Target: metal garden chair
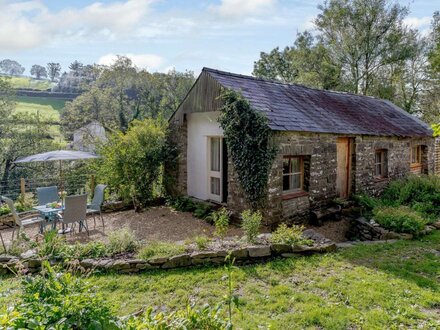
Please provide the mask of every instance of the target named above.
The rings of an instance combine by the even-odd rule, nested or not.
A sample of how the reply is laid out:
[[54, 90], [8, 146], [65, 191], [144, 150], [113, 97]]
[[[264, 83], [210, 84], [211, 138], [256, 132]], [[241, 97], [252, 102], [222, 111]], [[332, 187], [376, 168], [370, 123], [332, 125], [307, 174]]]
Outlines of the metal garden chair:
[[98, 213], [102, 222], [102, 226], [104, 227], [104, 220], [102, 214], [102, 205], [104, 201], [104, 193], [107, 186], [108, 185], [100, 184], [95, 187], [94, 194], [92, 202], [88, 205], [87, 210], [87, 215], [93, 215], [94, 222], [95, 228], [96, 226], [96, 220], [95, 215]]
[[41, 187], [36, 189], [37, 193], [38, 203], [39, 206], [54, 202], [58, 202], [60, 198], [58, 194], [58, 188], [55, 186], [52, 186], [48, 187]]
[[64, 210], [58, 214], [58, 221], [62, 223], [63, 229], [63, 234], [65, 231], [65, 226], [70, 224], [72, 232], [74, 230], [74, 226], [78, 221], [79, 225], [79, 232], [84, 228], [89, 236], [89, 232], [86, 220], [87, 206], [87, 194], [82, 195], [66, 196], [64, 204]]
[[40, 224], [40, 228], [39, 232], [42, 233], [44, 232], [44, 228], [45, 226], [46, 220], [44, 219], [39, 216], [32, 214], [22, 217], [18, 214], [14, 205], [14, 203], [11, 199], [2, 196], [1, 198], [8, 206], [11, 211], [14, 221], [14, 225], [12, 235], [12, 241], [14, 238], [15, 230], [18, 225], [19, 229], [17, 233], [17, 239], [19, 236], [19, 234], [25, 227], [38, 223]]

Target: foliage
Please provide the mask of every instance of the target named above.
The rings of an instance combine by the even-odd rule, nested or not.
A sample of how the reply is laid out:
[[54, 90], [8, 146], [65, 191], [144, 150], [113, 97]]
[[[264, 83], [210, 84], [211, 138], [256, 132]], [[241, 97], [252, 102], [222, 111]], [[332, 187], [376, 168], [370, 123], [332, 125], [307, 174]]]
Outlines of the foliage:
[[412, 210], [408, 207], [404, 206], [397, 207], [382, 207], [374, 209], [374, 213], [375, 219], [379, 224], [385, 228], [398, 232], [405, 233], [410, 233], [416, 235], [420, 233], [424, 229], [426, 222], [417, 212]]
[[268, 177], [276, 152], [275, 148], [271, 145], [271, 131], [268, 125], [267, 118], [262, 114], [252, 109], [248, 101], [235, 91], [225, 89], [220, 97], [224, 103], [219, 121], [224, 133], [228, 150], [235, 170], [237, 174], [237, 178], [244, 192], [246, 198], [254, 209], [263, 204], [266, 196]]
[[259, 233], [259, 230], [261, 226], [262, 220], [262, 215], [260, 211], [253, 212], [250, 210], [246, 210], [241, 213], [242, 221], [242, 222], [241, 226], [245, 234], [247, 241], [251, 243], [254, 243]]
[[303, 235], [304, 226], [293, 225], [290, 227], [283, 223], [278, 226], [276, 230], [272, 233], [271, 240], [272, 243], [281, 244], [286, 244], [295, 246], [300, 245], [313, 245], [313, 240], [305, 238]]
[[154, 257], [167, 257], [184, 253], [186, 251], [184, 246], [173, 243], [158, 241], [149, 242], [138, 251], [138, 257], [141, 259], [147, 260]]
[[374, 208], [382, 205], [382, 201], [380, 199], [372, 197], [367, 194], [363, 193], [361, 193], [354, 196], [354, 200], [362, 207], [366, 210], [369, 211], [373, 210]]
[[0, 207], [0, 216], [6, 215], [11, 213], [11, 211], [7, 205], [3, 205], [1, 206]]
[[434, 137], [439, 137], [440, 135], [440, 124], [434, 124], [433, 123], [432, 128], [434, 132]]
[[196, 244], [198, 249], [200, 250], [204, 250], [208, 247], [210, 240], [208, 237], [203, 235], [204, 236], [196, 236], [194, 239], [195, 244]]
[[35, 203], [34, 194], [32, 193], [26, 193], [24, 194], [20, 194], [15, 203], [15, 207], [17, 211], [18, 212], [22, 212], [32, 210]]
[[219, 210], [212, 213], [211, 215], [213, 222], [215, 226], [215, 234], [220, 237], [223, 238], [226, 234], [228, 230], [229, 226], [229, 213], [227, 209], [223, 207]]
[[133, 232], [125, 228], [124, 229], [112, 232], [109, 234], [108, 239], [107, 250], [110, 255], [126, 252], [135, 252], [138, 248], [139, 244], [135, 237]]
[[3, 59], [5, 60], [0, 61], [0, 72], [7, 74], [14, 75], [22, 75], [25, 70], [25, 69], [21, 64], [14, 60], [7, 59]]
[[388, 205], [392, 205], [396, 206], [401, 205], [405, 205], [420, 213], [422, 216], [430, 221], [435, 221], [440, 219], [440, 177], [436, 176], [419, 176], [411, 175], [404, 179], [391, 182], [383, 194], [382, 200]]
[[143, 208], [153, 197], [153, 188], [159, 177], [164, 158], [164, 149], [166, 130], [166, 123], [161, 120], [146, 119], [143, 121], [133, 121], [125, 134], [121, 133], [115, 133], [109, 139], [108, 143], [103, 146], [100, 150], [102, 157], [97, 163], [98, 176], [101, 181], [108, 184], [110, 188], [119, 194], [121, 198], [128, 202], [132, 202], [136, 210]]
[[195, 203], [195, 208], [193, 212], [193, 216], [198, 217], [196, 218], [207, 220], [205, 221], [211, 222], [210, 217], [210, 216], [212, 213], [212, 208], [209, 204], [203, 203]]
[[14, 239], [8, 249], [7, 253], [14, 256], [19, 256], [23, 253], [29, 250], [32, 246], [32, 244], [29, 238], [27, 237], [25, 233], [21, 232], [18, 238]]
[[47, 72], [48, 76], [52, 82], [56, 80], [55, 79], [59, 77], [61, 70], [61, 66], [59, 63], [49, 62], [51, 63], [47, 63]]
[[21, 282], [22, 292], [17, 303], [14, 304], [0, 319], [0, 326], [11, 329], [101, 329], [109, 325], [115, 319], [111, 314], [110, 306], [84, 282], [68, 273], [58, 273], [50, 267], [49, 262], [43, 262], [43, 271], [41, 275], [23, 278]]
[[45, 67], [36, 64], [31, 67], [30, 73], [35, 76], [37, 80], [41, 79], [43, 77], [47, 77], [47, 71]]

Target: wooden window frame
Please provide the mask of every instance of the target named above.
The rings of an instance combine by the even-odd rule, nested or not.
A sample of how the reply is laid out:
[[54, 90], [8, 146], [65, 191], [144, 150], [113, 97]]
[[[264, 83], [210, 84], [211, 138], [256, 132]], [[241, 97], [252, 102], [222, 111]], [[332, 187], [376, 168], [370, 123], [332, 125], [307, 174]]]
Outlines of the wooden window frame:
[[[388, 177], [388, 150], [386, 149], [377, 149], [375, 150], [374, 159], [374, 173], [375, 177], [379, 179], [383, 179]], [[378, 152], [379, 153], [381, 154], [381, 162], [377, 162], [376, 160]], [[377, 165], [381, 165], [381, 174], [377, 174]]]
[[[410, 163], [412, 167], [418, 167], [422, 165], [422, 145], [412, 145], [410, 151]], [[416, 162], [413, 161], [414, 151], [414, 149], [416, 149], [415, 154], [416, 152]]]
[[296, 156], [286, 155], [288, 156], [283, 156], [283, 162], [287, 159], [292, 159], [296, 158], [299, 159], [300, 163], [300, 172], [294, 172], [284, 173], [284, 164], [283, 167], [283, 171], [282, 175], [283, 179], [282, 181], [284, 182], [284, 177], [287, 176], [291, 176], [299, 173], [300, 175], [300, 187], [294, 189], [284, 190], [284, 186], [283, 189], [283, 194], [293, 194], [297, 193], [304, 192], [304, 156]]

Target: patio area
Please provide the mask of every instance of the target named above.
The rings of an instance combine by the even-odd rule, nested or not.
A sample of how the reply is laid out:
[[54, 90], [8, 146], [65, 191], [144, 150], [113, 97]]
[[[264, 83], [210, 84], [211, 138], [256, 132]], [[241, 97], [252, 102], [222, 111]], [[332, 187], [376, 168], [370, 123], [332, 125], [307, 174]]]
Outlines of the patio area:
[[[197, 236], [206, 236], [210, 237], [214, 236], [215, 227], [203, 220], [195, 217], [190, 212], [180, 212], [166, 206], [158, 206], [147, 209], [140, 213], [137, 213], [133, 210], [112, 212], [103, 214], [105, 226], [103, 228], [98, 215], [96, 218], [96, 227], [92, 215], [87, 218], [90, 236], [84, 231], [65, 234], [66, 239], [70, 243], [85, 243], [93, 241], [101, 241], [106, 242], [109, 234], [124, 229], [128, 229], [133, 232], [136, 238], [147, 242], [154, 241], [181, 242], [188, 240], [193, 239]], [[25, 228], [26, 236], [32, 239], [38, 238], [39, 225], [36, 224]], [[227, 236], [232, 236], [241, 237], [243, 234], [241, 229], [234, 225], [230, 225]], [[2, 229], [2, 234], [6, 244], [10, 246], [12, 229]]]

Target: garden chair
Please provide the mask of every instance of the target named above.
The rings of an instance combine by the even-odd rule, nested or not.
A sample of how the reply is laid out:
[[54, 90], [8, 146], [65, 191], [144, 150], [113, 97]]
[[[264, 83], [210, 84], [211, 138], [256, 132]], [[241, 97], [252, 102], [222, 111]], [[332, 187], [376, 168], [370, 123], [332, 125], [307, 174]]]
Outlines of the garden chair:
[[64, 210], [58, 214], [58, 221], [62, 223], [63, 233], [66, 233], [65, 229], [66, 225], [71, 225], [71, 230], [73, 231], [75, 225], [78, 221], [79, 225], [79, 232], [84, 228], [89, 236], [89, 232], [86, 220], [87, 206], [87, 194], [82, 195], [66, 196], [64, 204]]
[[104, 201], [104, 193], [107, 186], [108, 185], [100, 184], [95, 187], [94, 194], [92, 201], [87, 207], [87, 215], [93, 215], [94, 222], [95, 228], [96, 226], [96, 219], [95, 217], [98, 213], [100, 217], [102, 222], [102, 226], [104, 227], [104, 220], [102, 214], [102, 205]]
[[39, 223], [40, 225], [39, 233], [43, 233], [46, 221], [45, 219], [40, 217], [33, 214], [32, 214], [22, 217], [18, 214], [14, 205], [14, 202], [10, 199], [2, 196], [1, 198], [8, 206], [11, 211], [14, 221], [14, 225], [12, 235], [12, 241], [14, 238], [15, 230], [18, 225], [19, 229], [17, 233], [17, 238], [18, 238], [21, 231], [26, 227], [34, 224]]
[[36, 189], [37, 193], [38, 203], [39, 206], [46, 205], [46, 204], [59, 201], [58, 189], [57, 186], [51, 186], [49, 187], [41, 187]]

